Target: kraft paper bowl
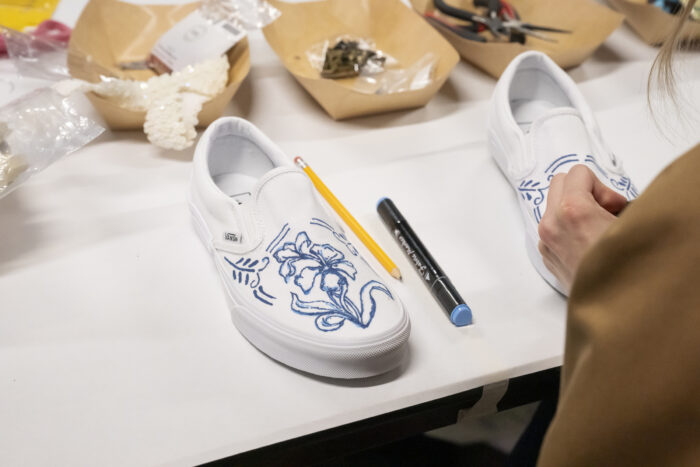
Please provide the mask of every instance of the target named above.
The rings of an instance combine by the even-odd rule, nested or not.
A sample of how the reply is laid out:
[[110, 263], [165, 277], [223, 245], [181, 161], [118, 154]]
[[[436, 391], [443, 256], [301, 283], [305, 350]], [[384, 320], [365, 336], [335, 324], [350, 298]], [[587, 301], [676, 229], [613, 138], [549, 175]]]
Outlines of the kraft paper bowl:
[[[98, 82], [103, 75], [126, 79], [146, 80], [156, 74], [150, 70], [121, 70], [117, 63], [145, 60], [158, 38], [175, 24], [197, 8], [197, 3], [178, 5], [136, 5], [115, 0], [91, 0], [83, 11], [73, 31], [68, 50], [68, 66], [71, 76], [91, 82]], [[199, 126], [206, 126], [220, 116], [250, 70], [250, 59], [248, 42], [244, 38], [227, 53], [230, 65], [228, 82], [224, 91], [204, 104], [198, 116]], [[129, 130], [143, 128], [146, 113], [126, 109], [93, 93], [87, 93], [88, 98], [112, 130]]]
[[[278, 19], [263, 30], [266, 39], [287, 69], [332, 118], [339, 119], [387, 112], [424, 106], [442, 86], [459, 59], [457, 52], [418, 15], [399, 0], [329, 0], [294, 4], [271, 0], [272, 4], [283, 13]], [[434, 54], [438, 60], [434, 70], [432, 83], [421, 89], [389, 94], [366, 94], [353, 88], [355, 78], [334, 80], [321, 78], [320, 73], [309, 64], [306, 53], [313, 45], [346, 34], [370, 38], [375, 41], [377, 48], [396, 58], [403, 67], [412, 65], [429, 52]]]
[[[623, 16], [591, 0], [510, 0], [510, 4], [514, 6], [524, 22], [573, 31], [571, 34], [544, 33], [556, 39], [556, 43], [546, 41], [528, 36], [525, 44], [501, 42], [492, 42], [482, 43], [462, 38], [450, 30], [440, 26], [436, 27], [457, 50], [464, 59], [497, 79], [514, 57], [526, 51], [535, 50], [547, 53], [561, 68], [570, 68], [580, 64], [589, 57], [622, 22]], [[413, 6], [420, 15], [435, 11], [433, 0], [411, 0]], [[474, 12], [473, 0], [446, 0], [447, 4]], [[437, 15], [454, 24], [458, 21], [438, 13]]]
[[[634, 31], [647, 43], [653, 45], [658, 45], [664, 42], [666, 38], [670, 35], [678, 19], [678, 17], [668, 13], [644, 0], [607, 0], [615, 9], [624, 14], [627, 22]], [[687, 21], [681, 33], [682, 40], [695, 40], [700, 39], [700, 22], [694, 21]]]

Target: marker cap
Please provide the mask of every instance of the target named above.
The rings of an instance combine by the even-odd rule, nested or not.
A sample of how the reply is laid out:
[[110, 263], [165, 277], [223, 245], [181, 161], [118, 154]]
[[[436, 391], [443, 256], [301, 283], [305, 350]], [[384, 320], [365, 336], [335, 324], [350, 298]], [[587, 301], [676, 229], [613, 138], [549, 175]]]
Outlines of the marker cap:
[[451, 283], [446, 277], [442, 277], [435, 282], [431, 289], [432, 294], [437, 300], [441, 306], [449, 315], [451, 322], [457, 326], [464, 326], [472, 323], [472, 316], [471, 309], [465, 303]]
[[473, 321], [471, 309], [465, 304], [461, 304], [454, 308], [450, 315], [451, 322], [457, 326], [466, 326], [472, 324]]

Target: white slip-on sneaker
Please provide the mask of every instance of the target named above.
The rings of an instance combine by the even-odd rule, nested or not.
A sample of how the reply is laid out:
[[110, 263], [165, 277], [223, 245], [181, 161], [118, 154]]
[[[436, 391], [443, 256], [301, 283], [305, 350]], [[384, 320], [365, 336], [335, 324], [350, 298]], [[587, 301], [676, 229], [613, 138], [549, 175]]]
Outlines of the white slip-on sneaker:
[[564, 295], [568, 293], [545, 266], [537, 247], [539, 240], [537, 227], [546, 209], [549, 182], [555, 174], [568, 172], [574, 165], [583, 164], [589, 167], [603, 183], [629, 199], [637, 197], [637, 191], [616, 157], [606, 146], [592, 112], [572, 79], [544, 53], [530, 51], [517, 56], [505, 70], [497, 84], [490, 105], [488, 127], [488, 145], [490, 153], [517, 193], [525, 224], [527, 250], [532, 263], [545, 280]]
[[384, 373], [400, 365], [406, 352], [410, 328], [409, 318], [398, 296], [390, 290], [345, 236], [342, 229], [321, 203], [311, 182], [278, 147], [248, 121], [227, 116], [212, 123], [202, 136], [194, 155], [190, 205], [196, 230], [213, 257], [228, 297], [234, 324], [246, 339], [265, 354], [287, 365], [310, 373], [337, 378], [362, 378]]

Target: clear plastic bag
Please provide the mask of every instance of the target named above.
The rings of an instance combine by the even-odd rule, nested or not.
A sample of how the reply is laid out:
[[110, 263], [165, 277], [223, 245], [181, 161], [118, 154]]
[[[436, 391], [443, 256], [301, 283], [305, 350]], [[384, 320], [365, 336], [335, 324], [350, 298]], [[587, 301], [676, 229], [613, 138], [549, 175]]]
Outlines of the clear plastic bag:
[[263, 28], [272, 22], [280, 16], [281, 12], [264, 0], [204, 0], [199, 8], [200, 11], [204, 17], [213, 22], [226, 21], [232, 24], [237, 28], [249, 31]]
[[367, 76], [363, 77], [363, 81], [370, 85], [369, 90], [375, 94], [390, 94], [418, 90], [427, 86], [432, 82], [434, 70], [438, 61], [436, 56], [431, 53], [427, 53], [417, 61], [407, 68], [397, 68], [387, 70], [376, 78], [372, 76]]
[[[434, 54], [428, 53], [414, 63], [407, 67], [403, 67], [394, 57], [377, 48], [374, 41], [370, 38], [365, 38], [348, 35], [341, 35], [313, 45], [306, 53], [310, 65], [320, 73], [322, 77], [332, 79], [355, 77], [354, 87], [357, 91], [368, 94], [389, 94], [421, 89], [432, 82], [433, 73], [438, 60]], [[338, 56], [346, 48], [351, 51], [349, 56], [343, 56], [342, 69], [331, 61], [339, 62]], [[328, 51], [336, 55], [331, 56]]]
[[50, 88], [41, 88], [18, 99], [0, 108], [0, 199], [31, 177], [62, 157], [84, 146], [102, 133], [104, 129], [88, 118], [79, 114], [69, 101]]
[[40, 37], [24, 33], [5, 27], [0, 27], [0, 33], [4, 40], [8, 55], [19, 73], [23, 76], [54, 81], [70, 77], [67, 64], [67, 51], [65, 43], [46, 37]]

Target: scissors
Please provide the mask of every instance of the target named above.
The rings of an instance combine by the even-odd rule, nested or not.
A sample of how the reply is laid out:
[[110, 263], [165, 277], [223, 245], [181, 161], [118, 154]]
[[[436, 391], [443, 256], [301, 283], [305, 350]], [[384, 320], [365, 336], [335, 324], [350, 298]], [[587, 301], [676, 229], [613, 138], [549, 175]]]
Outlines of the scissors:
[[502, 0], [474, 0], [475, 6], [487, 7], [487, 14], [484, 16], [446, 4], [444, 0], [434, 0], [434, 5], [438, 10], [446, 15], [472, 23], [476, 27], [475, 32], [480, 32], [487, 29], [495, 39], [503, 38], [513, 42], [525, 43], [525, 36], [531, 36], [545, 41], [556, 42], [556, 40], [540, 32], [561, 33], [571, 33], [571, 31], [528, 23], [521, 21], [515, 9], [508, 3]]

